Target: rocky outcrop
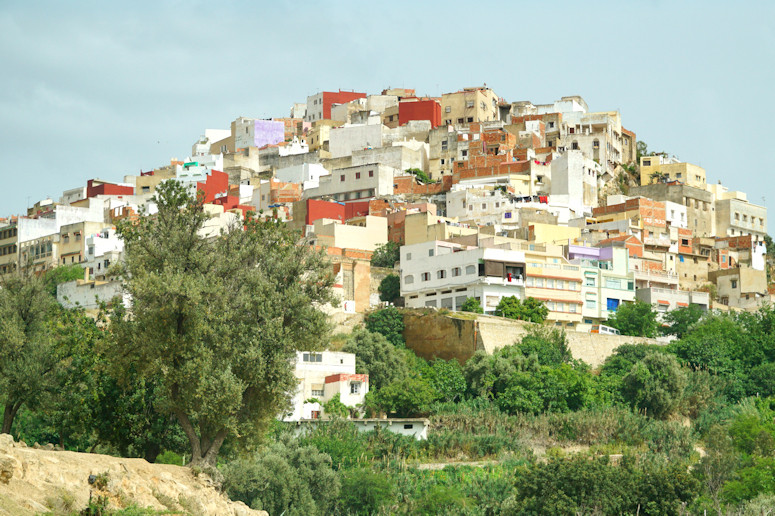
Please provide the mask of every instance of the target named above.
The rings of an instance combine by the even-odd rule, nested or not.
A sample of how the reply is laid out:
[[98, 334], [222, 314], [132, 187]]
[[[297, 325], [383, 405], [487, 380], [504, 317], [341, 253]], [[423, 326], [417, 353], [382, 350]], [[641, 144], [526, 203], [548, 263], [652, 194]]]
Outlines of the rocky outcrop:
[[32, 515], [55, 510], [61, 512], [77, 511], [87, 506], [90, 498], [105, 497], [112, 507], [120, 508], [132, 505], [183, 514], [203, 515], [252, 516], [267, 515], [265, 511], [254, 511], [241, 502], [234, 502], [218, 491], [208, 476], [185, 467], [149, 463], [142, 459], [129, 459], [100, 455], [31, 448], [20, 442], [15, 442], [10, 435], [0, 433], [0, 514]]

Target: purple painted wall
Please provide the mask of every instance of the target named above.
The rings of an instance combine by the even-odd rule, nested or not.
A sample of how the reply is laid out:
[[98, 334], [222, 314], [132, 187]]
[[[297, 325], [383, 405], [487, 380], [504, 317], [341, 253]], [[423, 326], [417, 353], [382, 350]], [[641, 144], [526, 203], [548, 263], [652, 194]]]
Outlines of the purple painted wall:
[[267, 145], [271, 145], [283, 142], [284, 140], [284, 124], [282, 121], [262, 120], [255, 120], [254, 141], [254, 145], [259, 148]]
[[613, 248], [611, 247], [600, 248], [594, 247], [589, 247], [574, 245], [569, 245], [568, 250], [568, 260], [580, 259], [601, 260], [612, 260], [613, 254]]

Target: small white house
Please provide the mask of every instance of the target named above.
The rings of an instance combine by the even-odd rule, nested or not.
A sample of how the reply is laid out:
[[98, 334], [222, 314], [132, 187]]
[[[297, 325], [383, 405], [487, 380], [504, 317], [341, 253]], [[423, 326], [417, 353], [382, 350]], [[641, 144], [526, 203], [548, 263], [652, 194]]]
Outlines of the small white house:
[[[298, 421], [304, 419], [318, 419], [322, 414], [322, 404], [332, 399], [338, 394], [342, 403], [349, 407], [355, 407], [362, 403], [369, 389], [369, 380], [368, 375], [356, 373], [356, 363], [355, 355], [351, 353], [324, 351], [320, 352], [306, 352], [297, 352], [295, 368], [295, 375], [298, 381], [298, 388], [293, 399], [293, 410], [283, 418], [283, 421]], [[310, 402], [313, 398], [319, 402]]]
[[[429, 424], [429, 420], [424, 418], [398, 418], [376, 419], [352, 419], [350, 420], [356, 427], [359, 432], [368, 432], [380, 428], [395, 433], [413, 437], [417, 440], [426, 440]], [[318, 419], [302, 419], [297, 422], [296, 435], [300, 435], [309, 430], [314, 428], [321, 421]]]

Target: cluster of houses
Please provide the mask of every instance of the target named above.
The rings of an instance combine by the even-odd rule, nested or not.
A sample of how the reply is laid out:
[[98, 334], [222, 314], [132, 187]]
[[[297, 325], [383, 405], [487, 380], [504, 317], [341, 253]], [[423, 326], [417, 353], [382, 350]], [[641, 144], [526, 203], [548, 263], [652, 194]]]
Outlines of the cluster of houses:
[[[334, 313], [365, 312], [379, 303], [376, 285], [387, 271], [371, 269], [373, 251], [390, 241], [400, 245], [400, 260], [391, 271], [400, 276], [402, 302], [407, 306], [459, 310], [467, 298], [477, 298], [486, 313], [493, 313], [503, 296], [533, 297], [546, 303], [549, 323], [571, 331], [588, 332], [592, 326], [603, 323], [621, 304], [643, 299], [661, 312], [691, 305], [724, 310], [754, 309], [770, 299], [766, 269], [766, 208], [749, 202], [746, 194], [706, 180], [705, 169], [663, 154], [640, 155], [635, 134], [623, 127], [619, 111], [591, 112], [581, 96], [566, 96], [552, 103], [509, 102], [484, 85], [448, 93], [440, 97], [418, 96], [414, 90], [389, 88], [376, 95], [352, 91], [320, 92], [292, 106], [288, 117], [267, 119], [239, 117], [226, 129], [207, 129], [194, 143], [189, 156], [115, 182], [96, 178], [53, 199], [42, 199], [21, 215], [0, 219], [0, 276], [26, 267], [38, 272], [57, 266], [77, 264], [84, 268], [84, 279], [60, 286], [60, 303], [95, 308], [97, 300], [121, 295], [121, 288], [106, 276], [111, 265], [121, 260], [124, 245], [114, 230], [118, 220], [154, 213], [153, 192], [162, 181], [178, 181], [201, 193], [210, 218], [202, 235], [213, 235], [251, 212], [280, 220], [303, 232], [311, 245], [326, 248], [336, 275], [340, 304], [329, 308]], [[326, 399], [333, 390], [355, 403], [369, 382], [355, 374], [353, 358], [336, 353], [326, 371], [301, 357], [299, 362], [316, 375], [291, 418], [312, 418], [321, 410], [307, 399]]]

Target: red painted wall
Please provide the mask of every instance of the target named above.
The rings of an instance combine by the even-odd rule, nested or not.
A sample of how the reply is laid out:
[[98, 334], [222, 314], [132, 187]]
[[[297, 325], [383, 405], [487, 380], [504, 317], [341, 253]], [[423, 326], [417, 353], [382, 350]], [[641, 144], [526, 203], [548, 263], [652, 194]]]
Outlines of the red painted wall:
[[399, 103], [399, 125], [403, 125], [412, 120], [429, 120], [433, 129], [441, 124], [441, 108], [439, 103], [434, 100], [430, 100], [404, 101]]
[[88, 180], [87, 185], [87, 198], [91, 198], [97, 195], [134, 195], [134, 188], [130, 186], [124, 186], [108, 183], [102, 183], [94, 185], [95, 180]]
[[369, 215], [370, 211], [369, 210], [370, 201], [362, 201], [350, 202], [345, 204], [345, 221], [355, 217], [364, 216]]
[[311, 225], [317, 220], [325, 218], [338, 220], [344, 222], [345, 218], [345, 206], [336, 202], [309, 199], [311, 200], [307, 200], [307, 211], [305, 221], [305, 225]]
[[323, 92], [323, 118], [327, 120], [331, 120], [331, 108], [333, 104], [343, 104], [359, 98], [365, 98], [367, 93], [349, 92], [340, 90], [337, 92]]
[[204, 196], [204, 203], [213, 203], [217, 194], [227, 193], [229, 188], [228, 179], [228, 173], [212, 170], [205, 183], [197, 183], [197, 190], [203, 192]]

